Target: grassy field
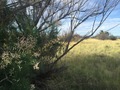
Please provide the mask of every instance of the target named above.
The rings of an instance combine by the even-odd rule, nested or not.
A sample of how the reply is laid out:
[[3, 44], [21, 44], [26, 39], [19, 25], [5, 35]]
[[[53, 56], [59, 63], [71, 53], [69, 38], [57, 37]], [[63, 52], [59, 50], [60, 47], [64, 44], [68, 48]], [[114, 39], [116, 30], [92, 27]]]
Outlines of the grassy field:
[[48, 86], [50, 90], [120, 90], [120, 40], [113, 41], [107, 40], [102, 41], [100, 40], [89, 39], [87, 40], [86, 40], [81, 43], [68, 53], [63, 59], [65, 61], [69, 68], [62, 73], [58, 75], [55, 80], [48, 81]]

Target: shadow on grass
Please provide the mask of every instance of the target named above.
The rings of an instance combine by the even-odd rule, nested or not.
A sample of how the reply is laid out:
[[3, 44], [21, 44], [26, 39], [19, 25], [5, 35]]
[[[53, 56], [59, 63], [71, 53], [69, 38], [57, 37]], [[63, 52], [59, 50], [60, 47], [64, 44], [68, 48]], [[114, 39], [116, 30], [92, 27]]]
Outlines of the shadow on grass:
[[120, 90], [120, 59], [117, 55], [112, 57], [113, 56], [100, 55], [94, 54], [92, 55], [77, 55], [73, 57], [71, 55], [71, 58], [67, 58], [67, 63], [69, 66], [69, 68], [60, 75], [54, 80], [49, 81], [48, 87], [49, 85], [50, 90], [83, 90]]

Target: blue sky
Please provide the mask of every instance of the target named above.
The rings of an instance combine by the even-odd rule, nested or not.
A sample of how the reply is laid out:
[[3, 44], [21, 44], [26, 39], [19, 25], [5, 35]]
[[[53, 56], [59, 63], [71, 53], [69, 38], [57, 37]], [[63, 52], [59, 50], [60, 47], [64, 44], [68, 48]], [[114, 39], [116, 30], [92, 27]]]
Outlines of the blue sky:
[[[116, 10], [111, 13], [111, 14], [104, 23], [98, 30], [95, 34], [99, 33], [100, 30], [106, 31], [115, 26], [118, 25], [118, 26], [114, 28], [109, 31], [112, 35], [119, 36], [120, 36], [120, 25], [117, 24], [120, 24], [120, 10]], [[88, 21], [84, 23], [79, 27], [78, 28], [76, 31], [77, 33], [83, 35], [90, 30], [91, 30], [92, 22], [93, 21]]]
[[[95, 34], [99, 33], [100, 31], [101, 30], [106, 31], [115, 26], [118, 24], [120, 24], [120, 6], [118, 6], [111, 14], [104, 23], [98, 30]], [[76, 29], [76, 33], [80, 34], [81, 35], [85, 35], [89, 30], [90, 32], [93, 21], [91, 20], [89, 20], [87, 21], [82, 24]], [[112, 28], [109, 32], [113, 35], [118, 36], [120, 36], [120, 25], [118, 25], [118, 26], [113, 29]], [[68, 29], [69, 25], [68, 27], [69, 23], [68, 25], [67, 20], [62, 27], [63, 30], [68, 30], [69, 28]], [[97, 26], [97, 21], [96, 24]]]

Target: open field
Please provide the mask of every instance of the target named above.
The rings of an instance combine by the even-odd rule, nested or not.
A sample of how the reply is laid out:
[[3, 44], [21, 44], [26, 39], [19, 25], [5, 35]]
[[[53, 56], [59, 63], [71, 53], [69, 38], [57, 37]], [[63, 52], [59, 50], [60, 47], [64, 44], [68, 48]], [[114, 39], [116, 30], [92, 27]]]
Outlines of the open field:
[[102, 41], [100, 40], [89, 39], [87, 40], [86, 40], [81, 43], [68, 53], [63, 59], [69, 67], [69, 68], [62, 73], [54, 80], [48, 81], [49, 85], [48, 85], [50, 90], [120, 90], [120, 40], [113, 41], [107, 40]]

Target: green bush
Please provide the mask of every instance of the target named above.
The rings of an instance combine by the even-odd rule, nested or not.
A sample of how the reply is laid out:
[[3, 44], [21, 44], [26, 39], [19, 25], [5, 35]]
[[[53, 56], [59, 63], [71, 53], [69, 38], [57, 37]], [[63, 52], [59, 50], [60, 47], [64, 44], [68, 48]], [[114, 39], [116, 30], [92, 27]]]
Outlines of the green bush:
[[110, 40], [117, 40], [117, 37], [116, 37], [112, 35], [110, 36]]
[[[18, 11], [18, 13], [13, 17], [5, 21], [3, 20], [9, 17], [7, 16], [10, 15], [14, 12], [12, 12], [10, 11], [14, 8], [8, 7], [7, 6], [7, 2], [5, 2], [3, 6], [4, 6], [2, 14], [0, 14], [0, 60], [0, 90], [30, 90], [31, 86], [31, 84], [34, 84], [36, 88], [41, 88], [42, 86], [42, 82], [44, 81], [49, 77], [53, 74], [59, 69], [56, 64], [53, 68], [52, 65], [53, 63], [61, 52], [62, 50], [62, 44], [58, 39], [58, 26], [55, 24], [54, 24], [47, 28], [47, 30], [43, 31], [40, 32], [34, 25], [33, 20], [29, 15], [24, 13], [24, 10]], [[4, 13], [6, 15], [4, 19], [2, 17]], [[18, 24], [17, 26], [15, 25]]]

